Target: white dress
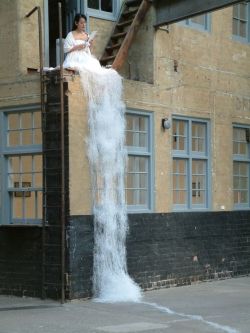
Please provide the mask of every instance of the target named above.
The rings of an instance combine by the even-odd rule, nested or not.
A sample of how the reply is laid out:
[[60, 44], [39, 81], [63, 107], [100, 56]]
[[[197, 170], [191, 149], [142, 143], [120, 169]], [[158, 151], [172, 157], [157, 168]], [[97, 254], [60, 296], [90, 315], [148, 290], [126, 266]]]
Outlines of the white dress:
[[[72, 32], [69, 32], [64, 42], [64, 53], [66, 53], [67, 54], [65, 59], [63, 65], [64, 68], [68, 68], [80, 71], [83, 70], [87, 70], [91, 69], [92, 71], [96, 71], [101, 72], [99, 71], [105, 70], [105, 68], [101, 66], [99, 62], [95, 57], [91, 55], [91, 53], [88, 42], [79, 39], [75, 39]], [[81, 50], [69, 51], [76, 45], [81, 45], [84, 44], [85, 48]]]

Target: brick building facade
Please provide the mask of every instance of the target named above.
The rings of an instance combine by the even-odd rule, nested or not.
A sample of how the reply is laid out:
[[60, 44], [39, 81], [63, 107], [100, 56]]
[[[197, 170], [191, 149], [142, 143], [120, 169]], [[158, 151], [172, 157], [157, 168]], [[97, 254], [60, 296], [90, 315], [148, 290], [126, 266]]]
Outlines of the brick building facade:
[[[250, 3], [244, 2], [237, 5], [171, 25], [155, 29], [155, 7], [151, 6], [129, 51], [128, 56], [120, 72], [124, 78], [124, 99], [126, 106], [128, 156], [131, 168], [128, 172], [132, 185], [126, 189], [130, 231], [127, 240], [127, 256], [129, 273], [144, 289], [191, 283], [196, 281], [230, 277], [249, 274], [250, 264], [250, 146], [249, 41]], [[34, 69], [39, 68], [38, 26], [36, 13], [28, 18], [24, 16], [36, 5], [42, 6], [45, 65], [55, 66], [57, 29], [55, 24], [57, 3], [53, 1], [6, 1], [0, 3], [2, 56], [0, 60], [0, 116], [1, 136], [0, 159], [0, 293], [61, 298], [62, 289], [68, 299], [91, 296], [93, 255], [93, 226], [91, 202], [91, 188], [85, 142], [88, 135], [87, 116], [87, 105], [77, 74], [64, 72], [64, 100], [65, 220], [62, 229], [62, 190], [60, 94], [60, 73], [56, 70], [44, 76], [46, 94], [44, 111], [41, 117], [40, 92], [40, 76]], [[87, 7], [87, 1], [82, 1], [82, 6], [88, 17], [88, 30], [98, 30], [93, 53], [99, 58], [104, 49], [119, 11], [118, 1], [108, 12]], [[64, 20], [63, 29], [65, 34], [69, 28], [70, 8], [62, 1]], [[164, 129], [162, 125], [163, 118], [169, 120], [170, 128]], [[8, 23], [10, 17], [15, 18], [12, 25]]]

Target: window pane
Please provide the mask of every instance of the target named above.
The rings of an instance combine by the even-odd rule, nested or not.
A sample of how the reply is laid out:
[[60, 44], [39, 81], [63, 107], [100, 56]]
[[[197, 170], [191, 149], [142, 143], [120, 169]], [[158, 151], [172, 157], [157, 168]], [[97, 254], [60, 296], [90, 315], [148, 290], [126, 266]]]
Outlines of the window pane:
[[35, 155], [33, 159], [34, 160], [33, 164], [34, 162], [34, 171], [39, 172], [43, 171], [42, 170], [42, 155]]
[[240, 37], [245, 38], [247, 37], [247, 29], [248, 25], [247, 16], [248, 6], [246, 2], [242, 2], [242, 3], [233, 6], [233, 34]]
[[147, 117], [143, 116], [131, 115], [127, 115], [126, 118], [126, 123], [127, 121], [126, 128], [126, 145], [132, 147], [130, 146], [136, 147], [145, 148], [149, 149], [148, 144], [148, 121]]
[[187, 161], [185, 160], [178, 159], [174, 159], [173, 170], [173, 203], [176, 204], [186, 204], [187, 202]]
[[242, 21], [240, 21], [239, 24], [239, 35], [244, 38], [246, 37], [246, 34], [247, 26], [246, 22]]
[[126, 180], [126, 199], [128, 205], [147, 205], [148, 195], [148, 167], [149, 159], [146, 157], [141, 157], [129, 156], [128, 161], [128, 168]]
[[233, 19], [233, 33], [234, 35], [238, 35], [239, 34], [238, 29], [238, 20], [237, 19]]
[[33, 120], [34, 124], [34, 128], [41, 128], [41, 113], [39, 112], [34, 112], [33, 116], [34, 118]]
[[28, 194], [27, 198], [25, 195], [24, 200], [25, 214], [25, 218], [27, 219], [35, 219], [36, 217], [35, 213], [36, 203], [35, 196], [35, 192], [27, 192]]
[[173, 149], [175, 150], [179, 150], [183, 151], [187, 149], [187, 123], [186, 121], [178, 120], [174, 120], [173, 123], [173, 129], [172, 133], [173, 137]]
[[34, 127], [32, 125], [32, 113], [27, 113], [29, 112], [25, 113], [25, 112], [21, 114], [21, 128], [26, 129]]
[[248, 191], [240, 191], [235, 190], [234, 193], [234, 204], [248, 204], [249, 201], [248, 196], [249, 196]]
[[101, 10], [109, 12], [112, 12], [112, 0], [101, 0]]
[[23, 131], [22, 132], [22, 145], [31, 145], [33, 144], [32, 131], [30, 130], [25, 130]]
[[35, 129], [33, 132], [34, 137], [33, 138], [33, 144], [42, 144], [42, 134], [41, 129]]
[[32, 172], [32, 156], [30, 155], [26, 155], [28, 156], [23, 155], [22, 157], [21, 155], [21, 171], [22, 173], [27, 172]]
[[148, 164], [148, 159], [144, 157], [137, 157], [129, 156], [129, 164], [128, 162], [129, 167], [128, 172], [133, 172], [131, 173], [140, 172], [146, 173], [147, 172]]
[[20, 177], [20, 168], [19, 157], [9, 157], [8, 162], [8, 186], [11, 187], [19, 187]]
[[246, 162], [234, 162], [233, 167], [234, 174], [233, 176], [234, 196], [234, 203], [237, 204], [248, 204], [249, 202], [249, 164]]
[[247, 133], [248, 129], [244, 128], [234, 128], [233, 131], [233, 153], [236, 155], [240, 155], [249, 156], [249, 142], [247, 142]]
[[192, 203], [195, 204], [205, 204], [205, 200], [206, 182], [206, 161], [198, 160], [193, 160], [192, 163]]
[[34, 182], [33, 186], [37, 188], [37, 187], [40, 188], [42, 187], [42, 173], [38, 173], [34, 175]]
[[12, 113], [7, 115], [8, 128], [7, 133], [7, 145], [10, 146], [29, 145], [38, 144], [42, 144], [41, 123], [41, 113], [37, 111], [32, 112]]
[[21, 145], [20, 134], [20, 132], [18, 131], [10, 131], [8, 137], [8, 146], [16, 146]]
[[12, 218], [17, 219], [22, 219], [24, 216], [24, 200], [23, 193], [21, 192], [10, 192], [11, 200], [11, 212]]
[[174, 189], [173, 196], [173, 204], [186, 205], [187, 203], [187, 191], [175, 190]]
[[248, 170], [248, 164], [246, 163], [239, 163], [239, 174], [245, 176], [247, 176]]
[[206, 125], [193, 122], [192, 123], [192, 151], [199, 152], [205, 152], [205, 147], [206, 129]]
[[196, 16], [190, 19], [193, 23], [199, 24], [201, 25], [205, 25], [205, 15], [198, 15], [200, 16]]
[[246, 190], [247, 190], [248, 184], [248, 177], [240, 177], [239, 180], [239, 188]]
[[99, 9], [99, 0], [88, 0], [88, 7], [91, 8], [95, 9]]
[[20, 128], [19, 119], [19, 114], [9, 114], [8, 119], [8, 129], [18, 129]]
[[247, 12], [247, 4], [245, 3], [241, 3], [237, 6], [239, 6], [239, 18], [242, 20], [246, 20], [247, 14], [246, 16]]
[[233, 17], [238, 17], [239, 16], [238, 12], [239, 10], [239, 6], [238, 5], [234, 5], [233, 8]]

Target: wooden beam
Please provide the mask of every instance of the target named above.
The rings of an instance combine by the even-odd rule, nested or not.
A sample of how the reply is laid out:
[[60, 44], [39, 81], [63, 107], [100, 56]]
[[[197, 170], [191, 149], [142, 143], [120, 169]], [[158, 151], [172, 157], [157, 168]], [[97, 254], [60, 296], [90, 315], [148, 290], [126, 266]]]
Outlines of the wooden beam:
[[156, 16], [156, 22], [155, 26], [157, 27], [168, 24], [177, 22], [187, 18], [206, 13], [212, 11], [216, 10], [236, 4], [243, 1], [241, 0], [182, 0], [155, 0]]
[[143, 0], [133, 21], [125, 38], [124, 39], [120, 48], [113, 63], [112, 68], [118, 70], [121, 68], [125, 61], [127, 57], [129, 49], [142, 22], [149, 8], [150, 8], [151, 2], [150, 0]]

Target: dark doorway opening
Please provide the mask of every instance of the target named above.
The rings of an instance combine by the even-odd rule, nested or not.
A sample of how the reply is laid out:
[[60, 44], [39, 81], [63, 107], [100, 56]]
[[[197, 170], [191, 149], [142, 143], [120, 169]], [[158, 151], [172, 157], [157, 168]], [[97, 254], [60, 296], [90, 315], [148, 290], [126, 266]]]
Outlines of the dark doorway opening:
[[[59, 27], [58, 6], [58, 0], [49, 0], [49, 56], [50, 62], [49, 66], [54, 67], [57, 65], [56, 56], [56, 41], [59, 37]], [[62, 27], [63, 37], [65, 37], [66, 33], [66, 5], [65, 0], [61, 0], [62, 10]]]

